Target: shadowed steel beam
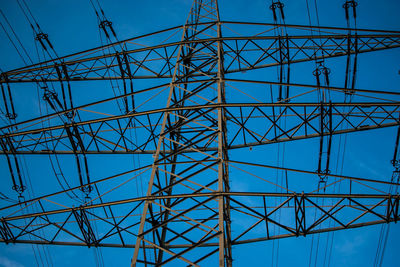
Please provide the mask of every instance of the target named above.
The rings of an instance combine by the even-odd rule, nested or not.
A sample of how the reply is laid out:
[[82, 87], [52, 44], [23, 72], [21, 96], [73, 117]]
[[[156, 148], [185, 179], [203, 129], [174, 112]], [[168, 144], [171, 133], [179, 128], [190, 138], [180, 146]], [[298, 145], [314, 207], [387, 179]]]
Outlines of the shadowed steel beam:
[[[272, 45], [280, 39], [276, 36], [240, 36], [226, 37], [202, 38], [190, 41], [180, 41], [159, 45], [124, 51], [130, 58], [129, 66], [147, 72], [147, 74], [134, 75], [130, 78], [140, 79], [159, 78], [173, 78], [169, 73], [172, 67], [168, 64], [169, 58], [176, 57], [177, 48], [193, 43], [204, 44], [216, 42], [222, 42], [224, 49], [224, 56], [226, 60], [236, 54], [251, 63], [241, 67], [237, 64], [241, 60], [237, 59], [229, 60], [224, 69], [226, 73], [233, 73], [285, 64], [289, 62], [281, 62], [273, 57], [278, 50]], [[359, 34], [354, 36], [346, 34], [320, 35], [294, 35], [285, 37], [289, 42], [291, 53], [294, 57], [290, 58], [290, 64], [340, 56], [351, 54], [369, 52], [400, 47], [400, 34]], [[68, 81], [124, 79], [123, 75], [119, 75], [119, 66], [117, 62], [118, 53], [111, 53], [77, 60], [65, 61], [61, 63], [42, 63], [38, 66], [3, 73], [0, 83], [33, 82], [59, 82], [60, 78], [57, 74], [57, 66], [62, 64], [68, 68]], [[251, 49], [257, 52], [263, 59], [255, 61], [246, 56], [247, 51], [246, 46], [250, 41], [255, 47]], [[315, 57], [307, 55], [307, 51], [316, 48], [324, 52], [324, 56]], [[145, 58], [139, 62], [133, 58], [142, 54], [140, 53], [152, 53], [155, 57]], [[236, 42], [244, 42], [239, 54], [232, 48]], [[361, 48], [355, 47], [352, 42], [349, 49], [348, 43], [355, 38], [359, 41]], [[161, 56], [165, 48], [169, 48], [171, 53], [166, 56]], [[322, 40], [323, 45], [316, 47], [313, 40]], [[110, 58], [110, 64], [104, 65], [103, 58]], [[115, 75], [111, 76], [107, 70], [115, 68]], [[210, 71], [208, 75], [215, 76], [216, 72]], [[163, 65], [162, 69], [157, 65]], [[164, 68], [169, 66], [168, 71]], [[270, 42], [267, 46], [265, 42]], [[67, 79], [62, 77], [62, 81]]]
[[[321, 103], [296, 103], [226, 103], [179, 107], [169, 107], [161, 109], [103, 118], [69, 124], [52, 126], [48, 127], [0, 135], [0, 139], [13, 143], [13, 153], [18, 154], [73, 154], [74, 150], [61, 142], [51, 150], [47, 149], [46, 144], [51, 141], [69, 140], [64, 128], [67, 127], [76, 126], [81, 136], [86, 136], [82, 149], [74, 152], [89, 154], [153, 154], [157, 149], [148, 142], [156, 139], [159, 135], [150, 130], [133, 143], [124, 132], [132, 127], [130, 123], [133, 118], [138, 122], [147, 119], [147, 115], [175, 114], [177, 112], [189, 112], [193, 113], [204, 112], [202, 116], [212, 113], [221, 107], [226, 113], [226, 119], [231, 128], [227, 136], [228, 144], [226, 149], [232, 149], [253, 146], [318, 137], [329, 134], [333, 135], [374, 129], [395, 126], [399, 124], [399, 103], [376, 102], [354, 103], [323, 103], [324, 110], [332, 109], [333, 128], [331, 133], [320, 131], [317, 125], [321, 114]], [[111, 123], [115, 124], [117, 121], [120, 132], [115, 132], [115, 138], [120, 138], [120, 142], [111, 142], [112, 146], [94, 146], [94, 142], [109, 142], [108, 132], [113, 130]], [[243, 124], [237, 118], [241, 116], [238, 111], [252, 112], [258, 116], [249, 117]], [[297, 119], [292, 123], [280, 127], [278, 122], [287, 117], [291, 117]], [[217, 145], [198, 146], [197, 149], [203, 151], [217, 151]], [[190, 119], [185, 119], [186, 123], [200, 123], [195, 126], [200, 127], [202, 118], [198, 116]], [[263, 129], [253, 129], [248, 125], [252, 123], [261, 123], [267, 127]], [[129, 149], [122, 145], [121, 140], [126, 140], [135, 145], [133, 149]], [[274, 108], [283, 108], [275, 113], [276, 120], [272, 120]], [[52, 138], [47, 137], [46, 133], [51, 133]], [[1, 153], [12, 153], [4, 149]], [[93, 133], [92, 128], [98, 129]], [[192, 152], [190, 148], [185, 152]], [[161, 127], [161, 122], [157, 125]], [[243, 128], [246, 132], [242, 133]]]

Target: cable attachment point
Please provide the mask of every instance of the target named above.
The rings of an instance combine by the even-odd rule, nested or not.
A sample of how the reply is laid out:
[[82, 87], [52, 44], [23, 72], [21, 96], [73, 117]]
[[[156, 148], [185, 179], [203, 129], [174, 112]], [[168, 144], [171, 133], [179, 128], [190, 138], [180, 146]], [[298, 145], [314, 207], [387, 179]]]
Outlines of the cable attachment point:
[[104, 29], [106, 26], [110, 27], [112, 26], [112, 22], [107, 20], [104, 20], [100, 22], [99, 27]]
[[13, 113], [8, 113], [4, 115], [6, 116], [4, 117], [6, 117], [11, 120], [15, 120], [17, 118], [17, 114]]
[[47, 101], [51, 99], [56, 99], [57, 97], [57, 93], [55, 92], [53, 92], [49, 90], [47, 90], [47, 87], [43, 87], [45, 88], [41, 88], [45, 90], [44, 94], [43, 95], [43, 100]]
[[352, 8], [353, 13], [353, 17], [356, 18], [356, 8], [358, 4], [355, 0], [348, 0], [350, 1], [346, 1], [343, 5], [344, 10], [345, 8], [345, 12], [346, 20], [349, 20], [349, 9]]
[[116, 35], [116, 34], [112, 26], [112, 22], [108, 20], [104, 20], [100, 22], [99, 27], [103, 30], [105, 34], [108, 39], [110, 38], [110, 36], [107, 30], [107, 26], [110, 29], [114, 37], [117, 38]]
[[284, 18], [284, 14], [283, 10], [284, 4], [279, 1], [275, 2], [274, 1], [270, 7], [271, 11], [272, 10], [275, 23], [277, 20], [277, 14], [276, 9], [279, 9], [280, 11], [281, 16], [282, 20], [286, 19]]
[[44, 39], [44, 40], [48, 39], [48, 34], [42, 33], [38, 33], [36, 36], [35, 40], [40, 41], [38, 40]]
[[68, 119], [73, 119], [74, 118], [76, 114], [75, 110], [70, 111], [72, 112], [66, 112], [65, 114]]
[[57, 106], [58, 107], [62, 109], [63, 107], [59, 99], [58, 98], [58, 94], [55, 92], [50, 90], [49, 91], [47, 86], [40, 87], [45, 91], [43, 95], [43, 100], [45, 100], [55, 112], [56, 111], [58, 110]]
[[329, 75], [331, 72], [332, 71], [321, 63], [323, 62], [318, 62], [319, 64], [317, 68], [313, 71], [313, 74], [316, 78], [318, 87], [320, 87], [321, 84], [320, 75], [324, 75], [323, 76], [325, 79], [325, 83], [329, 88]]
[[21, 197], [21, 194], [25, 191], [26, 187], [27, 186], [22, 185], [22, 186], [17, 185], [13, 185], [12, 188], [12, 190], [16, 191]]
[[82, 187], [81, 190], [82, 192], [86, 194], [85, 200], [87, 198], [91, 199], [90, 198], [89, 194], [92, 192], [93, 188], [90, 184], [89, 186]]
[[53, 46], [50, 41], [48, 37], [48, 34], [47, 34], [40, 32], [37, 34], [36, 35], [35, 40], [39, 41], [39, 42], [43, 48], [43, 49], [47, 51], [47, 48], [44, 42], [42, 41], [45, 40], [48, 45], [51, 49], [54, 49]]
[[398, 160], [391, 160], [390, 162], [392, 165], [396, 170], [400, 168], [400, 161]]

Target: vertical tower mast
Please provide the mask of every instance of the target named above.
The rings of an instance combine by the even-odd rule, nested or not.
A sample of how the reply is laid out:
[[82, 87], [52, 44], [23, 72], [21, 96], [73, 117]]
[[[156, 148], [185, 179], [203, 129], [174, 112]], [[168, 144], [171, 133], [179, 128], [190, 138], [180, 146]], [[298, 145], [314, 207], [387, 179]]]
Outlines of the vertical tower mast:
[[[132, 262], [133, 267], [138, 262], [157, 266], [162, 265], [176, 258], [195, 266], [207, 258], [219, 255], [219, 264], [231, 266], [231, 258], [229, 214], [229, 204], [223, 195], [215, 195], [216, 192], [229, 192], [226, 140], [226, 121], [222, 106], [207, 108], [208, 105], [225, 103], [223, 52], [221, 37], [221, 29], [217, 1], [213, 0], [199, 1], [193, 3], [187, 22], [183, 28], [182, 39], [166, 105], [167, 108], [177, 108], [203, 104], [206, 108], [200, 110], [181, 110], [164, 113], [160, 136], [154, 157], [147, 195], [156, 199], [145, 201]], [[194, 254], [190, 251], [206, 242], [218, 242], [218, 248], [201, 248]], [[170, 199], [166, 196], [197, 193], [199, 197]], [[219, 150], [210, 152], [203, 149], [211, 145], [217, 145]], [[205, 38], [219, 38], [218, 42], [198, 41]], [[202, 197], [202, 193], [214, 193], [214, 195]]]

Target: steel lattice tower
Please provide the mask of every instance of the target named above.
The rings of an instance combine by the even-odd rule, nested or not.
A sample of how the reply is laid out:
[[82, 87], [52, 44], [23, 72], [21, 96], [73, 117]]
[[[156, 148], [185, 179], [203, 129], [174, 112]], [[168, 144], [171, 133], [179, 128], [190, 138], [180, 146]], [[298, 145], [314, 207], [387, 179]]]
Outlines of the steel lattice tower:
[[[332, 86], [329, 79], [330, 71], [325, 61], [331, 58], [346, 58], [348, 67], [359, 54], [400, 47], [400, 32], [345, 28], [221, 21], [217, 0], [195, 0], [185, 25], [113, 43], [64, 57], [60, 57], [0, 74], [3, 103], [10, 124], [1, 128], [2, 157], [7, 160], [14, 189], [23, 197], [26, 190], [20, 164], [23, 157], [37, 155], [74, 158], [70, 165], [78, 170], [72, 180], [80, 183], [73, 187], [30, 199], [20, 197], [20, 202], [0, 208], [2, 216], [0, 226], [1, 242], [98, 247], [132, 248], [132, 265], [161, 266], [180, 263], [197, 266], [208, 260], [223, 266], [232, 266], [233, 257], [232, 246], [291, 237], [296, 237], [398, 221], [399, 216], [399, 196], [391, 192], [375, 194], [331, 190], [332, 179], [361, 182], [381, 186], [398, 186], [398, 177], [383, 181], [330, 173], [332, 138], [350, 133], [400, 125], [399, 112], [400, 102], [377, 99], [372, 102], [343, 100], [343, 96], [350, 98], [358, 93], [373, 96], [385, 95], [396, 99], [400, 93], [356, 88], [352, 71], [346, 71], [345, 87]], [[249, 154], [258, 149], [276, 144], [317, 138], [319, 147], [317, 170], [310, 171], [256, 163]], [[17, 83], [37, 84], [44, 91], [43, 100], [53, 112], [17, 123], [11, 88]], [[71, 88], [75, 83], [89, 82], [119, 83], [123, 94], [76, 106]], [[90, 158], [99, 155], [109, 158], [119, 155], [136, 156], [140, 163], [135, 169], [98, 179], [92, 178]], [[298, 184], [291, 186], [265, 180], [258, 170], [277, 169], [313, 177], [312, 187]], [[134, 178], [145, 174], [146, 187], [143, 193], [121, 194], [112, 192], [125, 184], [106, 184], [134, 173]], [[314, 74], [315, 83], [311, 85], [290, 82], [290, 74], [296, 65], [304, 62], [315, 62]], [[257, 179], [250, 191], [233, 186], [241, 177], [231, 177], [232, 169], [241, 171], [243, 176]], [[262, 72], [278, 68], [278, 81], [267, 81]], [[271, 6], [275, 17], [283, 16], [282, 7], [277, 2]], [[79, 200], [66, 197], [73, 192], [84, 195]], [[45, 47], [51, 45], [43, 34], [39, 39]], [[110, 23], [102, 21], [103, 29], [113, 30]], [[114, 116], [116, 103], [121, 113]], [[39, 210], [28, 210], [36, 204]], [[262, 93], [269, 96], [260, 101]], [[247, 177], [244, 183], [254, 183]], [[136, 83], [149, 84], [142, 88]], [[393, 164], [397, 166], [396, 151]], [[88, 115], [82, 112], [96, 110]]]

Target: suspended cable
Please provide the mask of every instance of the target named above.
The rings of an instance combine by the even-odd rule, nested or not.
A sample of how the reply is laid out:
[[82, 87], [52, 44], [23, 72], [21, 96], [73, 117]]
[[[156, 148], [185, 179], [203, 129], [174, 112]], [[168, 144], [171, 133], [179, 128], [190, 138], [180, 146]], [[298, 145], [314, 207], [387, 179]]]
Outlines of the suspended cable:
[[18, 54], [24, 63], [26, 66], [27, 64], [24, 58], [20, 52], [16, 45], [13, 41], [10, 36], [1, 22], [0, 21], [0, 25], [4, 32], [6, 33], [7, 37], [13, 46], [16, 50]]
[[[14, 29], [5, 15], [1, 9], [0, 8], [0, 12], [7, 24], [11, 30], [17, 41], [24, 52], [26, 57], [28, 58], [31, 63], [32, 65], [33, 63], [33, 62], [29, 54], [22, 43], [20, 39], [16, 33]], [[5, 30], [3, 26], [2, 25], [3, 30]], [[26, 65], [25, 61], [24, 62]]]

